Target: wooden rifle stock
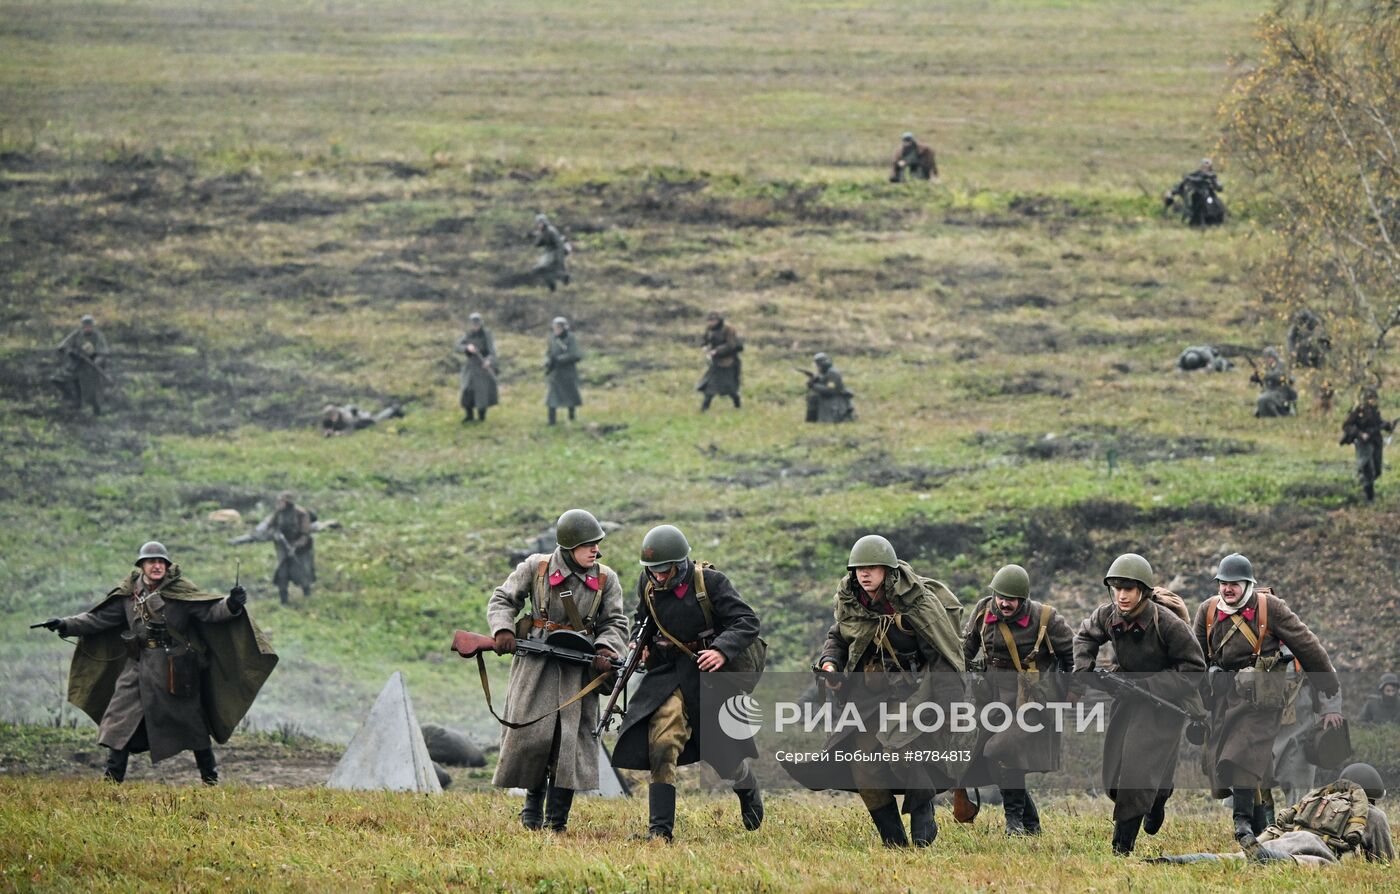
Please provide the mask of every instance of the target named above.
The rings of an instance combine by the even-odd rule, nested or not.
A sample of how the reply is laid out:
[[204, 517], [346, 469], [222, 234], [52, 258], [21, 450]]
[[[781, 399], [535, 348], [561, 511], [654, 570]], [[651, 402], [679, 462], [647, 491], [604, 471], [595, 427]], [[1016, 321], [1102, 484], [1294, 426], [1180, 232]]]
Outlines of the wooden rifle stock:
[[635, 641], [623, 664], [608, 700], [600, 714], [598, 723], [593, 732], [594, 739], [599, 738], [611, 725], [614, 714], [622, 715], [626, 712], [618, 709], [617, 704], [620, 698], [624, 698], [629, 681], [639, 668], [643, 654], [653, 637], [656, 629], [653, 619], [648, 615], [640, 627]]
[[465, 658], [472, 658], [483, 652], [493, 651], [495, 642], [493, 637], [466, 631], [458, 630], [454, 632], [451, 649]]

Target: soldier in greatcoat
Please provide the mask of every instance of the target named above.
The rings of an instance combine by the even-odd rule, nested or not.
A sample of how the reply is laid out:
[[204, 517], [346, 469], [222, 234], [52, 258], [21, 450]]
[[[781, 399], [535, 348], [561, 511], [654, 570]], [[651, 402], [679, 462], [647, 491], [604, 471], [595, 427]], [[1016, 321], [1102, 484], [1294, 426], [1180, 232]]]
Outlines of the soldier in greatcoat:
[[149, 752], [153, 764], [186, 750], [193, 751], [202, 781], [209, 786], [218, 783], [217, 763], [210, 741], [226, 742], [278, 660], [245, 609], [247, 593], [236, 584], [226, 596], [204, 592], [186, 578], [160, 542], [150, 541], [140, 548], [135, 570], [88, 612], [45, 621], [43, 626], [63, 636], [79, 637], [69, 676], [68, 699], [99, 724], [99, 744], [109, 749], [103, 778], [119, 783], [125, 779], [130, 753]]
[[1375, 496], [1375, 483], [1383, 472], [1383, 457], [1386, 433], [1393, 432], [1396, 422], [1384, 420], [1380, 414], [1378, 390], [1372, 386], [1363, 390], [1360, 402], [1350, 410], [1343, 424], [1343, 436], [1339, 444], [1354, 446], [1356, 474], [1367, 501], [1373, 501]]
[[456, 343], [455, 350], [464, 356], [459, 382], [459, 402], [464, 411], [463, 424], [478, 418], [484, 422], [488, 408], [498, 404], [497, 356], [492, 333], [485, 328], [481, 314], [473, 312], [469, 318], [469, 327]]
[[829, 356], [822, 351], [812, 357], [818, 371], [808, 374], [806, 421], [838, 423], [854, 420], [855, 412], [852, 402], [853, 394], [845, 387], [842, 375], [834, 366]]
[[726, 322], [718, 311], [711, 311], [707, 316], [706, 328], [701, 342], [709, 365], [697, 388], [703, 395], [701, 411], [708, 411], [714, 396], [730, 396], [736, 409], [740, 407], [741, 359], [743, 344], [734, 327]]
[[553, 225], [545, 214], [541, 213], [535, 216], [534, 243], [541, 251], [533, 272], [545, 282], [551, 292], [556, 291], [557, 283], [570, 284], [570, 275], [567, 268], [567, 258], [572, 252], [572, 247], [558, 229]]
[[274, 574], [274, 582], [278, 589], [280, 602], [285, 605], [289, 603], [289, 587], [293, 582], [301, 589], [304, 597], [310, 597], [316, 579], [314, 549], [314, 517], [310, 511], [297, 505], [292, 491], [282, 491], [277, 495], [275, 510], [259, 523], [258, 529], [271, 531], [276, 552], [277, 564]]
[[591, 735], [599, 716], [596, 694], [565, 704], [599, 676], [611, 673], [610, 659], [615, 659], [626, 643], [627, 626], [621, 585], [614, 570], [599, 562], [599, 542], [607, 535], [595, 517], [583, 509], [572, 509], [560, 516], [555, 527], [558, 546], [553, 552], [532, 554], [495, 590], [487, 606], [487, 619], [499, 654], [515, 653], [517, 635], [543, 640], [556, 631], [575, 631], [591, 642], [598, 657], [592, 668], [532, 655], [517, 654], [511, 664], [505, 719], [525, 726], [503, 729], [499, 759], [492, 785], [527, 790], [520, 818], [525, 829], [565, 831], [575, 791], [598, 788], [598, 745]]
[[[1335, 697], [1341, 688], [1325, 647], [1284, 601], [1267, 588], [1258, 587], [1250, 560], [1234, 553], [1222, 559], [1216, 575], [1218, 594], [1199, 604], [1192, 628], [1210, 669], [1205, 690], [1210, 709], [1209, 728], [1201, 762], [1217, 798], [1231, 797], [1235, 836], [1243, 845], [1261, 832], [1269, 820], [1260, 789], [1272, 786], [1272, 746], [1279, 732], [1285, 699], [1287, 659], [1279, 653], [1286, 647], [1323, 697]], [[1324, 729], [1342, 725], [1342, 716], [1334, 711], [1322, 717]]]
[[[1185, 619], [1153, 598], [1154, 571], [1146, 559], [1136, 554], [1123, 554], [1112, 563], [1104, 579], [1112, 600], [1100, 605], [1082, 622], [1074, 638], [1075, 671], [1094, 679], [1097, 654], [1103, 645], [1112, 643], [1116, 662], [1108, 669], [1134, 675], [1133, 682], [1196, 716], [1205, 714], [1196, 685], [1206, 666], [1201, 650]], [[1102, 777], [1105, 789], [1114, 802], [1112, 850], [1118, 856], [1132, 853], [1140, 830], [1155, 835], [1165, 820], [1165, 806], [1173, 790], [1176, 765], [1186, 719], [1132, 693], [1109, 692], [1114, 696], [1104, 748]]]
[[[985, 673], [979, 703], [1000, 702], [1014, 715], [1025, 703], [1061, 701], [1068, 693], [1067, 676], [1073, 669], [1073, 630], [1054, 607], [1030, 599], [1030, 578], [1023, 566], [1011, 564], [999, 569], [990, 582], [991, 593], [975, 605], [963, 635], [963, 657], [970, 668], [981, 654]], [[981, 732], [974, 750], [974, 764], [962, 781], [964, 788], [994, 783], [1002, 790], [1007, 835], [1040, 834], [1040, 815], [1026, 783], [1026, 773], [1056, 771], [1060, 766], [1060, 735], [1038, 710], [1026, 713], [1026, 724], [1015, 723], [999, 733]]]
[[760, 788], [748, 761], [758, 755], [752, 739], [701, 741], [701, 675], [720, 672], [749, 652], [759, 635], [759, 619], [725, 574], [690, 560], [690, 546], [684, 534], [672, 525], [659, 525], [644, 535], [641, 551], [642, 572], [637, 583], [638, 604], [633, 617], [633, 637], [642, 630], [644, 620], [650, 618], [655, 632], [643, 646], [646, 671], [629, 704], [613, 754], [614, 767], [650, 771], [648, 838], [670, 841], [674, 835], [677, 767], [703, 760], [730, 784], [739, 801], [741, 822], [750, 832], [759, 828], [765, 815]]
[[56, 348], [62, 366], [51, 380], [67, 400], [71, 408], [80, 411], [84, 404], [90, 405], [95, 416], [101, 414], [101, 392], [103, 379], [107, 377], [104, 367], [109, 353], [108, 343], [96, 326], [94, 318], [90, 315], [82, 315], [79, 327], [65, 336]]
[[577, 407], [582, 403], [577, 365], [584, 355], [566, 317], [556, 316], [551, 323], [551, 332], [547, 339], [544, 367], [548, 385], [546, 399], [549, 425], [557, 424], [557, 409], [566, 408], [569, 421], [575, 420]]

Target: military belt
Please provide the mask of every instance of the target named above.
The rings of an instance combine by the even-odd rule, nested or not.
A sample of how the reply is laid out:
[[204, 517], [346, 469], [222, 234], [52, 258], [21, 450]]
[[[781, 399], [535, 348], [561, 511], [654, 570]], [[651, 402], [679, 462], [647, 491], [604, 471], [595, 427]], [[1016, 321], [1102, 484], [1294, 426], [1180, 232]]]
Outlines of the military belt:
[[986, 663], [987, 667], [1002, 669], [1016, 669], [1014, 662], [1009, 659], [1001, 658], [989, 658]]
[[[537, 629], [543, 629], [548, 632], [552, 632], [556, 630], [561, 630], [578, 631], [579, 628], [566, 623], [560, 623], [541, 618], [534, 618], [531, 626]], [[587, 632], [586, 626], [583, 631]]]

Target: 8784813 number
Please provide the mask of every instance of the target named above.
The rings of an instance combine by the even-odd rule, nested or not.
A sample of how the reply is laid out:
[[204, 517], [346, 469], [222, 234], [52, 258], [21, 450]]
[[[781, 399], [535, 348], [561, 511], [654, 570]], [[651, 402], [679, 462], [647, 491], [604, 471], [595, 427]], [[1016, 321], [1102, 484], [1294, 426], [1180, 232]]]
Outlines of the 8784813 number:
[[971, 750], [917, 750], [912, 753], [912, 760], [918, 762], [970, 762], [972, 758]]

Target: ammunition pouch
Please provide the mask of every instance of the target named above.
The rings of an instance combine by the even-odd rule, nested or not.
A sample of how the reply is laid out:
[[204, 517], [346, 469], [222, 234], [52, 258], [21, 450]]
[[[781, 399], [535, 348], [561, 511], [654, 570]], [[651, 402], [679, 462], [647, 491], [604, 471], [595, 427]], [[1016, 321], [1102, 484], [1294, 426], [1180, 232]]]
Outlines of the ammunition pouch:
[[200, 672], [200, 656], [184, 646], [166, 647], [163, 655], [166, 665], [166, 687], [169, 694], [176, 698], [185, 699], [194, 697], [199, 690]]
[[1285, 672], [1289, 664], [1278, 653], [1259, 657], [1253, 665], [1239, 670], [1235, 676], [1235, 687], [1238, 694], [1251, 704], [1264, 709], [1282, 709], [1288, 702], [1289, 679]]

